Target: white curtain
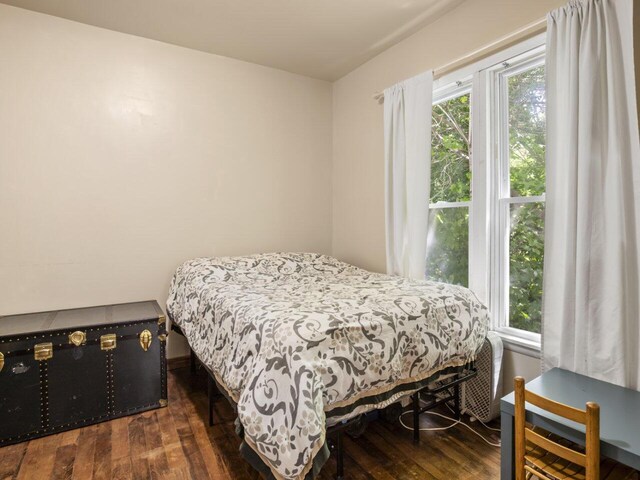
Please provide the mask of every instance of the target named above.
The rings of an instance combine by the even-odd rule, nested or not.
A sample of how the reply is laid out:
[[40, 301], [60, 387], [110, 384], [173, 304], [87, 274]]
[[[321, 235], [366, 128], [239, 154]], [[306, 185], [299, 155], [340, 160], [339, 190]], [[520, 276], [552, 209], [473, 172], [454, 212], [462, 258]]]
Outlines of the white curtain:
[[433, 73], [427, 72], [392, 86], [384, 91], [385, 183], [387, 273], [417, 279], [425, 278], [431, 157], [431, 121]]
[[543, 326], [543, 356], [545, 369], [556, 366], [635, 389], [640, 389], [640, 283], [640, 153], [635, 92], [632, 14], [633, 0], [585, 0], [570, 2], [567, 6], [549, 14], [547, 37], [547, 87], [548, 91], [547, 186]]

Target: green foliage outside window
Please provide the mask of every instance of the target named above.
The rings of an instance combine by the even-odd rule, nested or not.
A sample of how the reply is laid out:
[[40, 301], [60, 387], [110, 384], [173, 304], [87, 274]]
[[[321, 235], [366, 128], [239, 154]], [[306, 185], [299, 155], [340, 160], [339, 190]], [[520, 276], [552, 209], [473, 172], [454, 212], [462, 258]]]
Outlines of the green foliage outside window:
[[[431, 204], [441, 201], [452, 202], [470, 201], [471, 194], [470, 94], [465, 94], [433, 106], [432, 129]], [[469, 239], [468, 220], [468, 207], [432, 209], [430, 215], [426, 276], [430, 279], [443, 282], [468, 286], [468, 245]]]
[[[546, 99], [544, 66], [540, 66], [513, 76], [508, 79], [510, 162], [510, 188], [512, 197], [542, 195], [545, 191], [545, 115]], [[511, 205], [510, 255], [509, 326], [516, 328], [537, 333], [541, 332], [542, 279], [544, 246], [544, 203]]]
[[432, 154], [430, 203], [435, 203], [439, 201], [456, 202], [471, 201], [471, 164], [470, 123], [470, 95], [467, 93], [433, 106], [432, 125]]

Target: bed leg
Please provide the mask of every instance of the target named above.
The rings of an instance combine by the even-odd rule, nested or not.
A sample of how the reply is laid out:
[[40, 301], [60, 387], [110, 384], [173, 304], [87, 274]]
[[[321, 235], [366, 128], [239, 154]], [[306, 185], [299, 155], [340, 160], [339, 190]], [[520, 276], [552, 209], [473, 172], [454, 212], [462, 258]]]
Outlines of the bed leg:
[[214, 384], [213, 380], [210, 375], [207, 376], [208, 382], [208, 418], [209, 426], [213, 426], [213, 417], [214, 395]]
[[344, 476], [344, 468], [343, 447], [343, 443], [342, 439], [343, 433], [344, 432], [340, 431], [337, 433], [336, 444], [336, 449], [337, 471], [336, 480], [343, 480]]
[[461, 419], [461, 415], [460, 394], [460, 384], [456, 384], [454, 387], [454, 410], [456, 417], [457, 421]]
[[413, 440], [414, 444], [419, 444], [420, 440], [420, 393], [416, 391], [412, 397], [413, 403]]
[[190, 370], [191, 374], [195, 374], [196, 372], [196, 357], [194, 352], [191, 348], [190, 350]]

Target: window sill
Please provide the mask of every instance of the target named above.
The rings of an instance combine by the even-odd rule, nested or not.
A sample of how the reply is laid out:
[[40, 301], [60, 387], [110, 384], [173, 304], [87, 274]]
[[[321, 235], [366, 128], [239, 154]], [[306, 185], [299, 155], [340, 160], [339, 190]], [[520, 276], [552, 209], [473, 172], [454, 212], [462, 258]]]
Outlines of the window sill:
[[541, 347], [540, 343], [510, 335], [500, 331], [496, 331], [502, 340], [505, 349], [511, 351], [538, 359], [541, 359]]

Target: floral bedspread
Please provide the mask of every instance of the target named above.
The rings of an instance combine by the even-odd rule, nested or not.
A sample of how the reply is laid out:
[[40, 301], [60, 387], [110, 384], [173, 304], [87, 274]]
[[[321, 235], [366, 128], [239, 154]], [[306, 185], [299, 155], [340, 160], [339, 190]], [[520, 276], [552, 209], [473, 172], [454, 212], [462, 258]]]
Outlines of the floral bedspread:
[[372, 273], [323, 255], [303, 253], [279, 253], [237, 257], [201, 258], [188, 261], [178, 268], [172, 280], [167, 306], [170, 316], [183, 331], [191, 347], [237, 404], [239, 420], [244, 428], [244, 440], [269, 468], [276, 479], [297, 480], [306, 476], [317, 453], [324, 446], [327, 417], [349, 405], [370, 410], [380, 405], [366, 403], [367, 397], [373, 398], [398, 386], [422, 380], [445, 368], [464, 364], [472, 360], [484, 341], [488, 328], [488, 311], [470, 290], [459, 286]]

